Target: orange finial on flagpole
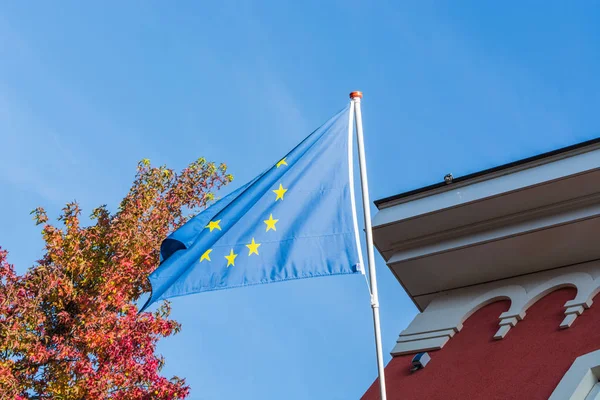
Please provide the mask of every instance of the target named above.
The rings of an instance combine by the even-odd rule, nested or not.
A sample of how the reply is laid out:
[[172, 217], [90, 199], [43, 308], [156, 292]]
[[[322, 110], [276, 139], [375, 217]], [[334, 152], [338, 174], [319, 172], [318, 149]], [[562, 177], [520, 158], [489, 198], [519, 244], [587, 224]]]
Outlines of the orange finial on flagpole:
[[363, 93], [360, 91], [352, 91], [349, 96], [351, 99], [356, 98], [361, 98], [363, 97]]

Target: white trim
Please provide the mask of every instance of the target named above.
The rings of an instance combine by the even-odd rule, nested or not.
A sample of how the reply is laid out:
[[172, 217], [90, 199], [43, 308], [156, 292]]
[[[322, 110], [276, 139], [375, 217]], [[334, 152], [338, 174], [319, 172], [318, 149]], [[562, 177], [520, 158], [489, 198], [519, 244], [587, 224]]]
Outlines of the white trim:
[[597, 382], [593, 387], [589, 393], [585, 400], [600, 400], [600, 382]]
[[391, 356], [396, 356], [415, 353], [425, 351], [439, 350], [450, 340], [450, 336], [443, 336], [441, 337], [431, 338], [418, 341], [408, 342], [397, 342], [391, 352]]
[[509, 310], [500, 315], [500, 319], [515, 317], [520, 320], [525, 314], [521, 315], [519, 306], [527, 300], [527, 292], [522, 286], [516, 285], [509, 285], [496, 288], [486, 292], [475, 299], [467, 307], [467, 311], [461, 319], [461, 323], [463, 323], [474, 313], [485, 306], [494, 302], [502, 300], [510, 300], [511, 304]]
[[[572, 273], [562, 274], [554, 278], [548, 280], [538, 285], [527, 293], [527, 297], [524, 303], [511, 305], [511, 309], [500, 316], [500, 318], [507, 318], [516, 317], [519, 319], [520, 314], [524, 316], [527, 310], [540, 299], [552, 292], [561, 288], [568, 287], [576, 288], [577, 292], [575, 299], [569, 300], [569, 304], [574, 300], [580, 298], [585, 298], [590, 291], [594, 284], [594, 280], [590, 274], [583, 272], [574, 272]], [[570, 306], [564, 305], [568, 308]]]
[[580, 315], [583, 313], [584, 309], [584, 307], [582, 306], [575, 306], [571, 307], [568, 307], [565, 311], [565, 313], [566, 315], [571, 314], [575, 314]]
[[498, 330], [493, 337], [495, 340], [499, 340], [504, 338], [511, 328], [511, 325], [502, 325]]
[[[431, 229], [416, 235], [402, 235], [397, 239], [388, 239], [382, 252], [387, 253], [431, 244], [446, 241], [452, 238], [470, 235], [483, 231], [494, 230], [504, 226], [513, 225], [562, 213], [594, 205], [600, 203], [600, 193], [594, 193], [571, 198], [566, 198], [553, 203], [549, 202], [541, 203], [534, 207], [513, 207], [512, 209], [490, 212], [482, 216], [483, 202], [479, 202], [478, 211], [479, 217], [467, 221], [455, 222], [448, 224], [449, 218], [444, 221], [443, 210], [438, 213], [437, 220], [442, 220], [445, 229]], [[412, 226], [416, 223], [430, 223], [435, 222], [433, 214], [426, 218], [415, 217], [398, 222]], [[503, 199], [503, 203], [509, 203], [513, 201], [509, 194], [498, 197]], [[528, 196], [540, 198], [545, 196], [537, 196], [535, 192], [530, 191]], [[525, 198], [526, 190], [523, 190], [521, 199]], [[378, 230], [385, 229], [387, 226], [374, 228]], [[591, 182], [597, 181], [598, 174]], [[454, 212], [460, 211], [459, 206]], [[463, 211], [469, 210], [463, 207]], [[514, 201], [520, 203], [519, 199]]]
[[351, 102], [349, 112], [348, 137], [348, 159], [349, 181], [350, 195], [352, 215], [355, 233], [355, 237], [359, 261], [359, 270], [364, 276], [365, 271], [359, 232], [356, 208], [356, 204], [354, 186], [353, 161], [353, 136], [354, 114], [354, 102]]
[[564, 319], [559, 326], [559, 328], [564, 329], [569, 328], [573, 323], [577, 317], [577, 314], [568, 314]]
[[598, 382], [600, 374], [600, 350], [588, 353], [577, 358], [559, 383], [548, 400], [585, 400], [590, 392]]
[[513, 327], [516, 326], [516, 325], [518, 321], [516, 317], [512, 317], [514, 318], [502, 319], [499, 324], [500, 326], [509, 325]]
[[421, 334], [405, 335], [401, 334], [397, 340], [397, 343], [402, 342], [408, 342], [420, 340], [446, 336], [451, 337], [455, 335], [456, 331], [453, 329], [444, 330], [431, 332], [426, 332]]
[[549, 271], [541, 272], [461, 289], [457, 289], [440, 293], [430, 300], [428, 307], [421, 313], [416, 315], [408, 327], [401, 332], [395, 345], [392, 355], [431, 350], [434, 342], [439, 348], [454, 336], [453, 332], [460, 332], [465, 321], [474, 313], [483, 307], [496, 301], [507, 299], [511, 301], [510, 309], [498, 315], [498, 330], [493, 337], [497, 340], [504, 339], [513, 327], [517, 326], [526, 316], [527, 310], [535, 303], [550, 293], [564, 287], [574, 287], [577, 291], [576, 297], [562, 305], [565, 316], [559, 327], [566, 330], [575, 323], [578, 316], [585, 312], [587, 305], [592, 303], [592, 299], [600, 285], [600, 262], [596, 261]]
[[[519, 190], [524, 188], [562, 179], [566, 177], [598, 169], [598, 159], [600, 155], [600, 150], [597, 145], [578, 150], [576, 154], [561, 154], [558, 160], [550, 158], [539, 163], [521, 165], [515, 170], [500, 171], [497, 175], [492, 174], [481, 177], [470, 182], [448, 185], [441, 188], [439, 192], [426, 192], [380, 205], [380, 212], [375, 216], [374, 223], [375, 227], [395, 222], [400, 220], [441, 210], [455, 206], [481, 200], [499, 194]], [[461, 196], [455, 195], [459, 188]]]
[[513, 237], [525, 235], [555, 227], [564, 225], [573, 224], [581, 221], [600, 217], [600, 204], [595, 204], [574, 210], [570, 210], [557, 214], [550, 215], [534, 220], [526, 221], [511, 225], [506, 225], [467, 236], [455, 238], [437, 242], [419, 247], [396, 252], [391, 256], [387, 262], [388, 266], [392, 267], [394, 264], [406, 262], [439, 254], [476, 246]]

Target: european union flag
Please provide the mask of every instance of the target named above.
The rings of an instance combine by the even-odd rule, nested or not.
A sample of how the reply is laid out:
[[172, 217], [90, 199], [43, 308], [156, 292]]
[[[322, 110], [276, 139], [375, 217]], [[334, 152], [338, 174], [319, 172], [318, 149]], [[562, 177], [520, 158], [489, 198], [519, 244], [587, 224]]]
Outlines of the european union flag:
[[349, 106], [340, 112], [310, 135], [284, 157], [279, 159], [272, 166], [250, 182], [233, 192], [193, 218], [163, 241], [161, 248], [162, 263], [149, 277], [153, 293], [144, 308], [158, 300], [194, 293], [295, 279], [363, 272], [353, 191], [352, 144]]

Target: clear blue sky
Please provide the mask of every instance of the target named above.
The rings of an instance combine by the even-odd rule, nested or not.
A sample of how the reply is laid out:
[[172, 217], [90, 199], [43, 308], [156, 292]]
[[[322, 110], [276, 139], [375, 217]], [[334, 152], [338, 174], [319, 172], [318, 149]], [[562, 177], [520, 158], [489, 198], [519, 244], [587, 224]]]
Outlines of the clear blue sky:
[[[440, 181], [446, 172], [458, 176], [595, 137], [600, 133], [600, 8], [589, 2], [462, 2], [416, 3], [347, 1], [257, 2], [103, 2], [105, 7], [74, 1], [26, 3], [2, 2], [0, 11], [0, 244], [11, 252], [10, 259], [22, 272], [41, 255], [42, 242], [28, 212], [41, 204], [55, 216], [64, 203], [76, 198], [86, 211], [106, 202], [113, 210], [131, 182], [137, 161], [144, 158], [179, 169], [200, 156], [228, 164], [235, 177], [234, 189], [264, 169], [345, 104], [349, 90], [364, 90], [364, 118], [371, 196], [375, 199]], [[159, 349], [166, 357], [165, 375], [185, 376], [192, 388], [191, 399], [357, 399], [376, 376], [370, 307], [364, 281], [358, 275], [273, 284], [174, 299], [172, 315], [183, 324], [183, 332], [162, 342]], [[384, 349], [387, 356], [398, 334], [417, 312], [379, 256], [378, 260]]]

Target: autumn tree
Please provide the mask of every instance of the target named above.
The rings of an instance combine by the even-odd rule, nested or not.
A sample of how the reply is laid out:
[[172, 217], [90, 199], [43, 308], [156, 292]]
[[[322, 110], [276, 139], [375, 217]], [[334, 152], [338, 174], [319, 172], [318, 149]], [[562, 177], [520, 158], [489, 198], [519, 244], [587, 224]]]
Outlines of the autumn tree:
[[164, 360], [155, 352], [158, 340], [179, 331], [180, 325], [169, 317], [169, 304], [165, 301], [156, 312], [139, 313], [135, 304], [142, 294], [150, 290], [146, 277], [158, 266], [160, 242], [171, 232], [213, 200], [215, 191], [232, 180], [224, 165], [217, 166], [200, 158], [178, 174], [165, 167], [152, 167], [147, 159], [140, 162], [133, 185], [114, 214], [104, 205], [91, 212], [91, 225], [82, 226], [81, 211], [77, 202], [65, 205], [57, 224], [51, 224], [44, 209], [38, 208], [33, 213], [36, 222], [41, 225], [45, 248], [44, 257], [20, 277], [6, 261], [7, 252], [0, 249], [0, 399], [182, 399], [188, 395], [189, 389], [184, 380], [177, 377], [167, 378], [160, 375]]

